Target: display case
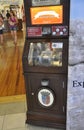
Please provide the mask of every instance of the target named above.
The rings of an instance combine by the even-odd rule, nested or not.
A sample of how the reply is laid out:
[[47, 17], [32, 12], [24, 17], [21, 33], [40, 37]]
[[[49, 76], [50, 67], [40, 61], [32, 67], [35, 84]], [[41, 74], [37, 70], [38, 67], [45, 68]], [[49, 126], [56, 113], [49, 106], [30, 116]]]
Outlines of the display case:
[[34, 72], [41, 73], [39, 72], [46, 73], [44, 72], [49, 73], [67, 73], [68, 55], [68, 48], [67, 44], [68, 40], [66, 39], [58, 39], [46, 40], [38, 39], [40, 40], [34, 39], [32, 40], [30, 40], [26, 41], [24, 49], [24, 55], [23, 53], [24, 60], [23, 58], [24, 70], [26, 72]]
[[62, 67], [62, 55], [63, 43], [59, 42], [60, 43], [52, 42], [53, 43], [48, 42], [44, 43], [46, 42], [40, 42], [42, 43], [36, 42], [37, 43], [34, 42], [30, 43], [30, 44], [28, 56], [28, 65], [31, 66], [44, 66], [48, 67], [51, 66], [51, 67], [55, 66]]
[[48, 0], [24, 0], [25, 11], [26, 19], [26, 36], [22, 59], [23, 65], [23, 70], [25, 82], [26, 92], [27, 106], [26, 123], [35, 125], [39, 125], [48, 127], [52, 127], [66, 129], [66, 113], [67, 91], [67, 86], [68, 64], [68, 57], [69, 35], [69, 17], [70, 1], [68, 0], [52, 0], [54, 1]]

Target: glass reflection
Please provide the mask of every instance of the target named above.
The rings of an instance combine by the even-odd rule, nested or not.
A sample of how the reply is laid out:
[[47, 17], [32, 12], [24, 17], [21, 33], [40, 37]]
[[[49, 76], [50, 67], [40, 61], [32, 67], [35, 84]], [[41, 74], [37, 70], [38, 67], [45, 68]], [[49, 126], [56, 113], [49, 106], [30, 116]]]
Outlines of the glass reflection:
[[31, 66], [56, 66], [61, 67], [62, 65], [62, 57], [63, 43], [59, 42], [60, 43], [56, 42], [58, 43], [54, 42], [50, 43], [51, 42], [44, 43], [44, 42], [42, 43], [30, 43], [30, 45], [28, 57], [28, 64]]

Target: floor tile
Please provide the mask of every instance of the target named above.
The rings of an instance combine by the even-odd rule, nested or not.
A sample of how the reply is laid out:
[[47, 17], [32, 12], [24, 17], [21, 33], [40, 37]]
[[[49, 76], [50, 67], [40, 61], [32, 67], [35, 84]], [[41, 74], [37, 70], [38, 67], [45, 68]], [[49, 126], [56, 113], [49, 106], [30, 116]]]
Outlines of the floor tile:
[[43, 127], [31, 125], [26, 125], [26, 130], [48, 130], [48, 128], [47, 127]]
[[4, 118], [4, 116], [0, 116], [0, 130], [2, 130]]
[[6, 111], [6, 115], [10, 114], [19, 113], [24, 113], [25, 111], [25, 103], [23, 102], [15, 102], [17, 103], [12, 103], [8, 104]]
[[[14, 129], [9, 129], [12, 130], [26, 130], [26, 128], [16, 128]], [[29, 130], [29, 129], [28, 128], [28, 130]]]
[[26, 114], [24, 113], [17, 113], [19, 114], [15, 114], [5, 115], [4, 121], [3, 130], [10, 130], [8, 129], [12, 130], [11, 129], [21, 128], [25, 128], [25, 126]]
[[24, 103], [25, 103], [25, 111], [27, 111], [27, 104], [26, 99]]
[[10, 103], [13, 102], [11, 103], [16, 102], [21, 102], [26, 101], [26, 95], [24, 94], [20, 95], [16, 95], [10, 96], [4, 96], [0, 97], [0, 103]]
[[5, 115], [6, 111], [6, 106], [8, 105], [4, 104], [0, 104], [0, 116]]
[[43, 127], [31, 125], [26, 125], [26, 130], [65, 130], [63, 129], [51, 128], [47, 127]]
[[47, 130], [63, 130], [65, 129], [60, 129], [54, 128], [50, 128]]
[[26, 112], [26, 106], [25, 101], [23, 102], [19, 102], [5, 103], [0, 103], [0, 116], [5, 115], [11, 114], [22, 113]]

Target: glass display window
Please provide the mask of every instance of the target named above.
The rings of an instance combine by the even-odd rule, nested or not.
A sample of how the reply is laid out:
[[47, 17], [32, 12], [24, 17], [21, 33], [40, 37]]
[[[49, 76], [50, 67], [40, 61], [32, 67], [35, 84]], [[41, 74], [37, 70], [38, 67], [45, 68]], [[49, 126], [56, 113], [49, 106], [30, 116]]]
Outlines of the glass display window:
[[44, 66], [48, 67], [49, 66], [53, 66], [62, 67], [62, 57], [63, 43], [61, 42], [38, 42], [34, 43], [36, 42], [31, 42], [30, 44], [28, 58], [28, 65], [31, 66]]

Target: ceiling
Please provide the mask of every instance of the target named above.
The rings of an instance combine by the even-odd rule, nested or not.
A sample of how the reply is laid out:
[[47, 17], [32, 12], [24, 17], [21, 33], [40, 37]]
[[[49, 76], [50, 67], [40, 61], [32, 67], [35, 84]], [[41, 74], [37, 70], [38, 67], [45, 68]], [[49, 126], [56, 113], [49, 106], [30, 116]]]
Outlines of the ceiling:
[[20, 4], [21, 1], [24, 1], [22, 0], [0, 0], [0, 5], [8, 4], [12, 5], [16, 5]]

